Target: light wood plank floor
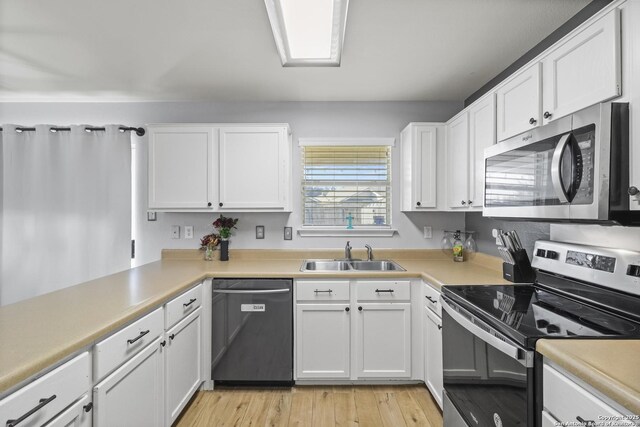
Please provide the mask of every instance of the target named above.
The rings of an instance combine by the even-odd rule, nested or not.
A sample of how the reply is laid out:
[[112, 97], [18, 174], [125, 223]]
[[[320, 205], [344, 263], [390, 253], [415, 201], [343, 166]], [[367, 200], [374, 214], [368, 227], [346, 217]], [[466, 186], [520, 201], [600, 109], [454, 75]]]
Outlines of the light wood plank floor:
[[299, 386], [288, 389], [258, 389], [228, 388], [198, 392], [174, 425], [178, 427], [204, 426], [313, 426], [387, 426], [391, 427], [408, 426], [442, 427], [442, 414], [426, 387], [419, 385], [408, 386], [336, 386], [332, 387], [310, 386]]

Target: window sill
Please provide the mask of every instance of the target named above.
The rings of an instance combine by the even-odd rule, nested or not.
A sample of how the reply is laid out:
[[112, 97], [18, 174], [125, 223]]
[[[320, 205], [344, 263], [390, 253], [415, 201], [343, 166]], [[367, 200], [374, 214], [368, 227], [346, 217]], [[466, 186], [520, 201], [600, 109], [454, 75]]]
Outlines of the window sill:
[[297, 230], [298, 235], [301, 237], [392, 237], [397, 231], [396, 229], [385, 227], [368, 228], [364, 227], [357, 227], [353, 229], [347, 229], [343, 227], [302, 227]]

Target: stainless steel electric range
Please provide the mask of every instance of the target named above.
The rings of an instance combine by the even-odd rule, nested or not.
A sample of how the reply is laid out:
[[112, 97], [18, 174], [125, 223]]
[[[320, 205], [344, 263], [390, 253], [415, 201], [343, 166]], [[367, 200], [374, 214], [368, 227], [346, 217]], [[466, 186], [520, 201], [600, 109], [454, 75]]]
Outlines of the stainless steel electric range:
[[539, 426], [542, 407], [542, 357], [535, 352], [535, 342], [541, 338], [567, 339], [576, 338], [640, 338], [640, 252], [538, 240], [535, 245], [532, 265], [536, 272], [536, 283], [515, 285], [445, 286], [442, 293], [443, 327], [444, 427], [470, 426]]

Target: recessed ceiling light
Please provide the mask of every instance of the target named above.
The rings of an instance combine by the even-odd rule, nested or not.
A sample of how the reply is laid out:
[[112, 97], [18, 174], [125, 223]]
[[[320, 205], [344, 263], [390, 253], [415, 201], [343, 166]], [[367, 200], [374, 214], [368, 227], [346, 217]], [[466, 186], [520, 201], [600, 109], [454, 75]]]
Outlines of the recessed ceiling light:
[[339, 66], [345, 30], [348, 0], [265, 0], [267, 10], [276, 44], [283, 66]]

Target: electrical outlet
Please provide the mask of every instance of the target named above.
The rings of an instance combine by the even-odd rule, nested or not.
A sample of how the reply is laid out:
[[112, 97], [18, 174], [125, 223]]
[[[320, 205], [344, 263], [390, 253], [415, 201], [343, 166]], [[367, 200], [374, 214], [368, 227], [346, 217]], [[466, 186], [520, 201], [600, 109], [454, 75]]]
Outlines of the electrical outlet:
[[184, 238], [187, 239], [193, 239], [194, 235], [194, 226], [185, 226], [184, 229]]
[[259, 226], [256, 226], [256, 239], [264, 239], [265, 237], [265, 227], [261, 225], [257, 225]]
[[284, 240], [292, 240], [292, 227], [284, 227]]
[[148, 211], [147, 214], [147, 220], [150, 221], [156, 221], [157, 219], [157, 213], [154, 211]]
[[432, 239], [433, 237], [432, 231], [432, 227], [430, 226], [424, 226], [423, 230], [424, 238], [425, 239]]
[[180, 226], [178, 225], [172, 225], [171, 228], [171, 238], [174, 239], [179, 239], [180, 237]]

